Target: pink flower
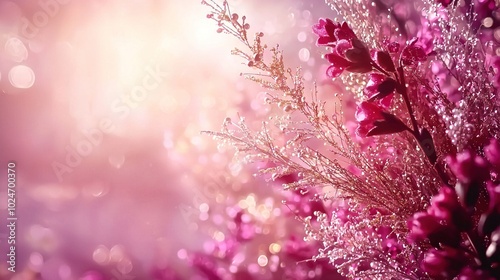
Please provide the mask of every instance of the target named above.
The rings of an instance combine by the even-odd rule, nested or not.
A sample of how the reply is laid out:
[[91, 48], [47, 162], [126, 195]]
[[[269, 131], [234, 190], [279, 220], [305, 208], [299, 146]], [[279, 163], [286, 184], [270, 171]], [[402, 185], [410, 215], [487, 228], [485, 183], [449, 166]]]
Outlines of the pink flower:
[[379, 100], [378, 104], [387, 109], [390, 105], [393, 97], [393, 94], [397, 86], [397, 82], [393, 79], [379, 73], [371, 73], [370, 78], [364, 91], [368, 96], [370, 101], [375, 100]]
[[439, 222], [439, 220], [436, 216], [426, 213], [421, 212], [415, 214], [408, 222], [408, 227], [411, 235], [414, 240], [420, 241], [426, 239], [431, 233], [435, 232], [442, 226]]
[[330, 19], [319, 18], [319, 23], [313, 26], [313, 32], [320, 37], [317, 39], [317, 45], [326, 45], [331, 46], [339, 40], [348, 40], [356, 38], [356, 36], [352, 30], [348, 26], [345, 22], [341, 24], [339, 23], [335, 23]]
[[474, 207], [479, 197], [479, 193], [482, 185], [490, 178], [490, 172], [488, 162], [483, 158], [468, 150], [467, 150], [454, 156], [448, 156], [446, 159], [452, 171], [458, 179], [458, 182], [455, 187], [456, 190], [461, 203], [468, 208]]
[[426, 272], [432, 277], [438, 277], [442, 278], [451, 279], [459, 273], [464, 265], [467, 259], [465, 255], [459, 250], [452, 248], [447, 247], [442, 250], [431, 249], [426, 255], [421, 265], [422, 269]]
[[395, 53], [399, 52], [400, 48], [400, 44], [397, 42], [392, 42], [386, 38], [386, 39], [383, 40], [384, 47], [389, 51], [389, 53], [395, 54]]
[[495, 280], [496, 278], [490, 276], [490, 274], [486, 271], [479, 269], [473, 269], [469, 267], [465, 267], [460, 273], [457, 278], [459, 280]]
[[481, 235], [488, 235], [492, 233], [496, 229], [500, 226], [500, 185], [496, 185], [488, 181], [487, 187], [490, 199], [489, 204], [489, 208], [487, 212], [481, 215], [481, 217], [478, 226], [479, 231]]
[[397, 235], [394, 233], [392, 228], [385, 226], [378, 229], [377, 232], [381, 236], [382, 240], [382, 249], [392, 257], [395, 257], [402, 252], [403, 248], [401, 244], [400, 245], [397, 239]]
[[500, 142], [496, 139], [491, 139], [489, 144], [485, 147], [484, 148], [484, 152], [485, 156], [489, 163], [493, 165], [494, 166], [496, 170], [494, 171], [500, 172]]
[[448, 7], [453, 1], [454, 0], [437, 0], [438, 4], [439, 3], [444, 7]]
[[415, 214], [407, 221], [407, 225], [409, 229], [410, 234], [408, 236], [408, 240], [412, 243], [428, 239], [433, 247], [440, 247], [442, 243], [454, 247], [460, 245], [460, 233], [452, 226], [445, 225], [441, 224], [439, 218], [431, 214], [423, 212], [420, 212]]
[[473, 181], [477, 181], [481, 182], [489, 179], [489, 171], [488, 164], [483, 158], [468, 150], [466, 150], [454, 156], [448, 156], [446, 159], [452, 171], [460, 182], [468, 184]]
[[467, 214], [465, 209], [461, 206], [457, 198], [456, 192], [452, 189], [448, 187], [442, 187], [437, 195], [432, 198], [431, 205], [428, 209], [428, 212], [433, 215], [440, 219], [446, 220], [447, 224], [453, 225], [462, 230], [462, 231], [466, 231], [472, 227], [472, 222]]
[[496, 185], [490, 182], [487, 185], [487, 187], [490, 199], [489, 206], [489, 210], [490, 212], [495, 211], [499, 213], [500, 213], [500, 185]]
[[391, 72], [395, 72], [396, 70], [391, 56], [388, 52], [382, 51], [378, 51], [374, 53], [374, 59], [380, 67], [386, 71]]
[[418, 39], [414, 37], [409, 43], [403, 50], [401, 54], [401, 61], [402, 65], [408, 66], [413, 66], [417, 65], [418, 62], [422, 62], [426, 61], [427, 57], [427, 56], [424, 50], [421, 46], [417, 45], [416, 44], [416, 43]]
[[371, 102], [366, 101], [359, 104], [356, 112], [355, 117], [358, 122], [358, 127], [356, 132], [359, 136], [364, 137], [377, 135], [390, 134], [394, 133], [401, 132], [409, 128], [400, 120], [395, 116], [389, 113], [383, 111], [381, 107]]
[[372, 60], [368, 50], [364, 44], [356, 36], [350, 27], [345, 23], [334, 23], [329, 19], [320, 19], [319, 23], [313, 26], [313, 32], [319, 36], [317, 43], [319, 45], [325, 45], [333, 48], [332, 52], [324, 56], [332, 64], [327, 70], [327, 75], [331, 77], [338, 77], [344, 70], [357, 73], [365, 73], [372, 70]]

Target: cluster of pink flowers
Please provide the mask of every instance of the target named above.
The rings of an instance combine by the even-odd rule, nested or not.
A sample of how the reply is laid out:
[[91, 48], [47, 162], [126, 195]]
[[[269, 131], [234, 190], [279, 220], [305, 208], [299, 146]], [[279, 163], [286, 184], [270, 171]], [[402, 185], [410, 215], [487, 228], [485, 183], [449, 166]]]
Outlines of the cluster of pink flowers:
[[[239, 152], [248, 154], [267, 165], [260, 170], [262, 174], [271, 173], [273, 181], [281, 183], [289, 192], [287, 205], [304, 224], [309, 243], [301, 243], [294, 236], [286, 241], [286, 251], [298, 261], [310, 258], [324, 271], [333, 268], [343, 277], [355, 279], [500, 279], [500, 141], [498, 86], [500, 82], [500, 63], [498, 58], [500, 37], [498, 7], [493, 1], [416, 1], [415, 5], [397, 3], [392, 10], [379, 1], [325, 1], [346, 20], [340, 23], [324, 17], [311, 27], [318, 45], [327, 49], [323, 57], [329, 65], [326, 70], [327, 82], [344, 89], [353, 106], [354, 136], [348, 128], [350, 116], [345, 117], [337, 112], [330, 117], [322, 102], [305, 96], [302, 76], [285, 67], [282, 53], [276, 48], [271, 49], [272, 58], [270, 64], [264, 59], [267, 46], [261, 43], [263, 33], [256, 33], [255, 42], [249, 42], [247, 30], [230, 12], [226, 1], [223, 6], [210, 6], [217, 12], [211, 16], [218, 24], [221, 31], [236, 36], [250, 49], [249, 54], [237, 49], [233, 53], [246, 59], [250, 68], [258, 70], [260, 74], [248, 77], [271, 91], [267, 98], [268, 104], [282, 108], [286, 116], [273, 117], [281, 133], [274, 134], [266, 121], [261, 132], [253, 133], [241, 120], [234, 129], [225, 124], [221, 133], [211, 133], [217, 140], [230, 144]], [[318, 187], [332, 187], [339, 192], [332, 195]], [[284, 145], [272, 137], [277, 135], [287, 140]], [[332, 147], [326, 153], [320, 146]]]
[[[313, 31], [318, 35], [317, 45], [331, 47], [332, 51], [324, 56], [331, 64], [327, 71], [327, 75], [333, 78], [337, 77], [344, 71], [356, 73], [370, 73], [370, 78], [364, 91], [367, 96], [367, 100], [361, 102], [358, 106], [356, 113], [356, 118], [359, 123], [357, 133], [361, 136], [369, 136], [396, 133], [407, 130], [418, 136], [419, 131], [413, 131], [408, 127], [397, 117], [386, 110], [390, 107], [393, 95], [397, 92], [407, 99], [406, 87], [404, 78], [403, 67], [415, 65], [419, 62], [426, 61], [427, 57], [423, 48], [417, 44], [416, 38], [411, 41], [401, 50], [400, 43], [385, 41], [385, 50], [369, 50], [362, 41], [358, 39], [346, 22], [336, 24], [329, 19], [320, 19], [318, 24], [313, 27]], [[398, 64], [394, 63], [393, 57], [398, 57]]]
[[[444, 186], [432, 200], [427, 212], [416, 213], [408, 222], [408, 226], [410, 233], [409, 238], [413, 242], [427, 241], [433, 248], [429, 249], [421, 267], [430, 275], [436, 277], [446, 277], [450, 278], [459, 275], [459, 279], [498, 279], [500, 272], [500, 189], [497, 178], [500, 164], [500, 143], [495, 138], [484, 148], [484, 157], [480, 156], [469, 150], [464, 151], [456, 155], [448, 157], [448, 162], [457, 179], [455, 187]], [[474, 225], [474, 212], [484, 210], [480, 217], [478, 224]], [[485, 200], [485, 196], [489, 196], [488, 209], [477, 209], [485, 205], [480, 199]], [[488, 192], [481, 197], [481, 193], [486, 185]], [[462, 235], [466, 235], [468, 239], [466, 244], [463, 243]]]
[[[500, 275], [500, 188], [498, 177], [500, 162], [500, 142], [492, 138], [487, 146], [478, 150], [482, 155], [478, 155], [474, 150], [468, 149], [445, 158], [450, 171], [438, 170], [443, 186], [433, 198], [426, 212], [418, 212], [408, 219], [407, 225], [409, 232], [407, 239], [410, 244], [416, 244], [424, 255], [419, 266], [427, 276], [436, 279], [498, 279]], [[407, 131], [413, 136], [425, 153], [431, 164], [435, 165], [437, 160], [431, 134], [428, 129], [420, 127], [408, 95], [408, 85], [405, 80], [406, 72], [417, 66], [421, 62], [427, 62], [429, 54], [424, 47], [418, 44], [418, 38], [413, 38], [403, 47], [397, 42], [383, 41], [383, 50], [369, 50], [346, 22], [336, 23], [329, 19], [320, 19], [318, 24], [314, 25], [313, 30], [318, 37], [317, 45], [329, 47], [331, 52], [323, 56], [330, 64], [326, 74], [333, 78], [339, 77], [344, 71], [369, 75], [364, 91], [366, 98], [358, 103], [355, 115], [358, 125], [356, 132], [358, 136], [364, 137], [397, 133]], [[411, 126], [389, 110], [395, 94], [399, 94], [405, 105], [409, 115]], [[390, 238], [390, 250], [401, 250], [401, 245]], [[494, 58], [492, 65], [498, 70], [498, 58]], [[446, 8], [452, 1], [439, 1]], [[493, 81], [498, 82], [498, 73]], [[491, 5], [489, 12], [497, 6]]]

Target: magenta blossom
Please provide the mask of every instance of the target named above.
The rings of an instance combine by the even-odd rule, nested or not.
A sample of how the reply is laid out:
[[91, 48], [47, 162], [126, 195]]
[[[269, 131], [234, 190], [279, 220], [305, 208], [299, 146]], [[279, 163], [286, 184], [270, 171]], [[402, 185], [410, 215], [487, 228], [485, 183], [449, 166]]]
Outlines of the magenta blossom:
[[394, 63], [391, 56], [389, 52], [383, 51], [377, 51], [373, 53], [373, 60], [376, 61], [379, 66], [384, 70], [388, 72], [395, 72], [396, 70]]
[[462, 251], [452, 248], [447, 247], [442, 250], [431, 249], [426, 255], [421, 265], [422, 269], [426, 272], [432, 277], [438, 277], [442, 278], [451, 279], [459, 273], [467, 260], [465, 256]]
[[394, 93], [397, 86], [397, 82], [393, 79], [379, 73], [371, 73], [370, 78], [364, 91], [368, 96], [370, 101], [374, 100], [378, 100], [378, 104], [386, 110], [390, 105], [393, 97], [393, 93]]
[[341, 24], [339, 23], [335, 23], [330, 19], [319, 18], [319, 23], [313, 26], [313, 32], [320, 37], [317, 39], [317, 45], [335, 46], [333, 44], [339, 40], [351, 40], [357, 37], [352, 30], [348, 26], [345, 22]]
[[445, 220], [449, 224], [455, 225], [455, 226], [463, 231], [466, 231], [470, 229], [472, 225], [472, 222], [466, 212], [466, 211], [458, 201], [456, 192], [452, 189], [448, 187], [442, 187], [437, 195], [432, 198], [431, 205], [428, 209], [428, 212], [433, 215], [440, 219]]
[[401, 61], [402, 65], [409, 66], [414, 66], [418, 64], [418, 62], [423, 62], [427, 60], [427, 55], [424, 50], [421, 46], [416, 44], [418, 39], [414, 37], [403, 50], [401, 54]]
[[500, 172], [500, 142], [496, 139], [491, 139], [489, 144], [488, 145], [484, 147], [484, 153], [486, 158], [490, 164], [494, 167], [496, 172]]
[[479, 231], [482, 235], [487, 235], [491, 234], [494, 230], [500, 226], [500, 185], [496, 185], [488, 181], [487, 187], [489, 195], [489, 208], [487, 212], [482, 214], [479, 223], [478, 227]]
[[454, 1], [450, 0], [437, 0], [438, 4], [439, 2], [443, 7], [447, 7]]
[[359, 136], [364, 137], [377, 135], [390, 134], [394, 133], [401, 132], [409, 128], [400, 120], [395, 116], [387, 112], [383, 111], [380, 106], [371, 102], [366, 101], [359, 104], [356, 112], [355, 117], [358, 122], [358, 127], [356, 132]]
[[421, 241], [428, 239], [433, 246], [437, 248], [443, 244], [451, 246], [457, 246], [460, 242], [460, 234], [455, 227], [447, 225], [442, 224], [439, 218], [429, 213], [420, 212], [413, 215], [413, 217], [408, 220], [407, 225], [409, 229], [410, 233], [408, 240], [413, 243]]
[[468, 150], [467, 150], [460, 153], [455, 156], [448, 156], [446, 159], [451, 169], [459, 181], [463, 183], [470, 183], [473, 181], [477, 181], [481, 182], [489, 179], [489, 171], [488, 164], [483, 158]]
[[458, 280], [494, 280], [497, 278], [492, 277], [488, 272], [480, 269], [473, 269], [469, 267], [465, 267], [460, 273], [457, 277]]
[[490, 171], [488, 162], [485, 159], [471, 151], [467, 150], [453, 156], [448, 156], [446, 159], [452, 171], [458, 179], [458, 181], [455, 187], [461, 203], [468, 208], [472, 209], [478, 200], [481, 187], [490, 177]]
[[313, 32], [319, 36], [317, 44], [332, 47], [332, 52], [323, 56], [332, 64], [327, 70], [327, 75], [331, 77], [338, 77], [344, 70], [357, 73], [365, 73], [372, 70], [372, 60], [368, 50], [361, 40], [358, 39], [350, 27], [345, 23], [334, 23], [329, 19], [320, 19], [319, 23], [313, 26]]

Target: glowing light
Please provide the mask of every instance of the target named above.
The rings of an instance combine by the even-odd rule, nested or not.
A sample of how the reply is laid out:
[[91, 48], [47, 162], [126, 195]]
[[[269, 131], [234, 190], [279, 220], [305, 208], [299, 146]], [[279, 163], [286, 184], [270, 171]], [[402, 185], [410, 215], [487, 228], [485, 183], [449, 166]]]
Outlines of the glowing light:
[[30, 67], [23, 65], [17, 65], [12, 68], [9, 72], [8, 77], [10, 82], [14, 87], [24, 89], [29, 88], [34, 84], [35, 80], [35, 75], [33, 71]]
[[302, 61], [307, 62], [309, 60], [310, 56], [310, 52], [307, 48], [303, 48], [299, 50], [299, 59]]
[[300, 42], [305, 42], [307, 38], [307, 36], [306, 32], [302, 31], [300, 32], [299, 32], [297, 36], [297, 40]]
[[281, 245], [280, 245], [276, 243], [273, 243], [269, 245], [269, 249], [270, 253], [275, 254], [279, 253], [281, 250]]
[[246, 200], [241, 200], [238, 202], [238, 206], [243, 209], [244, 209], [248, 208], [248, 204]]
[[10, 37], [6, 42], [4, 48], [7, 55], [15, 62], [19, 63], [27, 59], [28, 57], [28, 52], [26, 47], [21, 40], [15, 37]]
[[213, 236], [213, 239], [219, 242], [220, 242], [224, 241], [225, 237], [224, 233], [220, 232], [221, 231], [216, 231]]
[[124, 259], [125, 255], [125, 250], [123, 246], [121, 245], [116, 245], [112, 247], [109, 254], [110, 260], [110, 261], [115, 262], [119, 262]]
[[206, 203], [202, 203], [201, 205], [200, 203], [199, 210], [202, 212], [208, 212], [209, 208], [209, 205]]
[[496, 28], [498, 29], [495, 29], [494, 34], [494, 36], [495, 40], [500, 42], [500, 28]]
[[100, 245], [94, 250], [92, 258], [95, 262], [102, 265], [107, 264], [109, 261], [109, 250], [106, 246], [102, 245]]
[[490, 17], [486, 17], [488, 18], [484, 18], [482, 22], [483, 26], [487, 27], [485, 28], [490, 28], [493, 24], [493, 19]]
[[177, 253], [177, 257], [181, 260], [182, 260], [186, 259], [188, 255], [187, 256], [187, 251], [184, 249], [180, 249]]
[[267, 265], [268, 264], [268, 260], [267, 256], [263, 255], [260, 255], [258, 258], [257, 263], [258, 261], [259, 266], [263, 267]]
[[131, 272], [133, 268], [133, 266], [132, 262], [128, 259], [125, 258], [118, 263], [116, 267], [118, 271], [122, 273], [123, 274], [127, 274]]
[[36, 252], [35, 252], [30, 255], [29, 259], [31, 266], [32, 269], [36, 271], [38, 271], [42, 268], [44, 261], [43, 257], [40, 253]]
[[199, 219], [202, 221], [206, 221], [210, 218], [209, 217], [208, 213], [204, 212], [201, 212], [199, 215]]

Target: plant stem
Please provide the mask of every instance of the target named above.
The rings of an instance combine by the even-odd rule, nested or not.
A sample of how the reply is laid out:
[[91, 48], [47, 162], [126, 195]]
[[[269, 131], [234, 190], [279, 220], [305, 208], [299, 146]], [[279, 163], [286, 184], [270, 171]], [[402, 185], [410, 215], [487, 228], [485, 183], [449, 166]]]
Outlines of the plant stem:
[[397, 70], [400, 86], [400, 93], [402, 96], [410, 116], [411, 122], [415, 133], [419, 134], [418, 124], [415, 118], [407, 93], [407, 89], [404, 74], [403, 67], [399, 66]]
[[[404, 101], [410, 116], [411, 121], [413, 129], [413, 133], [412, 134], [415, 138], [420, 147], [425, 151], [425, 147], [422, 147], [421, 141], [421, 134], [408, 96], [404, 73], [402, 65], [397, 68], [397, 73], [396, 77], [399, 83], [398, 91], [401, 95]], [[449, 183], [449, 179], [447, 175], [442, 168], [442, 167], [436, 164], [436, 158], [432, 158], [429, 154], [425, 153], [427, 159], [432, 165], [438, 174], [438, 175], [442, 181], [446, 186], [451, 187]], [[432, 144], [434, 148], [434, 143], [432, 143]]]

